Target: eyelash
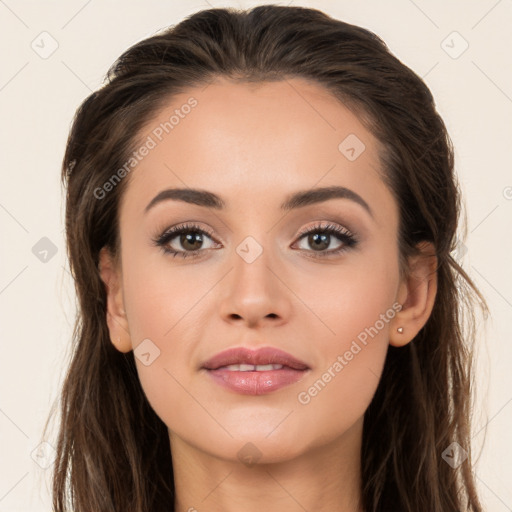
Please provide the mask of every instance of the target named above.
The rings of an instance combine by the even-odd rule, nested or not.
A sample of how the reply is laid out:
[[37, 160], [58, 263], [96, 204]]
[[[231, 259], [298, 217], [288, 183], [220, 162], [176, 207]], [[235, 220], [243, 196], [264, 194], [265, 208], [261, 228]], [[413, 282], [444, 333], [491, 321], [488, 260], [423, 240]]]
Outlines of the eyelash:
[[[212, 233], [202, 228], [196, 224], [188, 224], [188, 223], [169, 228], [160, 235], [153, 239], [152, 241], [155, 246], [160, 247], [165, 254], [172, 254], [174, 258], [178, 255], [183, 258], [191, 257], [193, 258], [198, 257], [200, 252], [204, 252], [206, 249], [199, 249], [195, 251], [177, 251], [168, 247], [169, 242], [179, 235], [190, 232], [208, 236], [213, 239]], [[323, 225], [320, 223], [298, 234], [298, 240], [301, 240], [310, 234], [315, 233], [333, 235], [344, 244], [337, 249], [320, 253], [310, 257], [317, 258], [325, 258], [338, 255], [350, 248], [354, 247], [358, 242], [357, 238], [350, 232], [344, 228], [334, 224]]]

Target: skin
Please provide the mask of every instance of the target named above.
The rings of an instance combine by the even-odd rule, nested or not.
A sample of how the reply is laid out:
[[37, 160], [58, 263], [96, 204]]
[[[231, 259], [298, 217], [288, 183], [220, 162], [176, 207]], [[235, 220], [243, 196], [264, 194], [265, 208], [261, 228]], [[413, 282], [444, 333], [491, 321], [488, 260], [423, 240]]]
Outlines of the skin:
[[[141, 132], [143, 138], [193, 96], [199, 103], [131, 172], [120, 210], [121, 258], [118, 266], [105, 248], [101, 253], [99, 269], [108, 291], [107, 319], [113, 344], [122, 352], [128, 352], [148, 338], [161, 352], [148, 367], [136, 358], [140, 382], [152, 407], [168, 427], [177, 494], [175, 508], [180, 511], [361, 511], [360, 455], [364, 414], [377, 388], [389, 343], [398, 347], [409, 343], [429, 318], [436, 291], [435, 256], [410, 258], [410, 273], [400, 278], [398, 243], [398, 206], [382, 179], [377, 140], [366, 130], [357, 117], [317, 84], [296, 78], [280, 82], [245, 84], [219, 80], [205, 88], [194, 88], [173, 98]], [[290, 353], [311, 367], [300, 381], [263, 396], [247, 396], [219, 387], [200, 367], [208, 358], [229, 347], [273, 346]], [[168, 227], [191, 221], [214, 234], [204, 237], [200, 257], [184, 259], [167, 254], [150, 242]], [[306, 405], [299, 402], [298, 394], [309, 389], [365, 329], [371, 326], [396, 303], [403, 307], [378, 332]], [[370, 205], [373, 216], [353, 200], [337, 198], [283, 213], [279, 207], [291, 192], [333, 185], [345, 186], [358, 194]], [[314, 258], [343, 244], [332, 234], [329, 246], [318, 251], [299, 232], [319, 224], [333, 223], [357, 234], [358, 244], [337, 255]], [[206, 189], [222, 197], [227, 207], [221, 211], [171, 200], [161, 202], [144, 214], [145, 207], [162, 190], [172, 187]], [[365, 143], [365, 150], [352, 162], [337, 147], [351, 133]], [[249, 264], [235, 250], [248, 235], [255, 239], [264, 252]], [[249, 442], [258, 449], [259, 460], [247, 465], [237, 455]], [[186, 252], [178, 237], [173, 238], [172, 248]], [[425, 244], [424, 255], [433, 249]]]

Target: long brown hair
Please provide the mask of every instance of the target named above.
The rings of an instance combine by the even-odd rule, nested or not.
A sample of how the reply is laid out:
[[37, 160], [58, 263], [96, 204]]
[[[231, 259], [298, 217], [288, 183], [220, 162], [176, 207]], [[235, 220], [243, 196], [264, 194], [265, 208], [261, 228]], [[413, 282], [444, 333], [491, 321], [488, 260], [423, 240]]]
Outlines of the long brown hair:
[[[401, 262], [414, 253], [420, 241], [433, 242], [438, 260], [438, 290], [431, 317], [413, 341], [402, 348], [389, 347], [382, 377], [364, 419], [362, 458], [363, 505], [366, 512], [399, 511], [416, 512], [481, 511], [472, 471], [470, 428], [473, 377], [474, 303], [486, 303], [452, 254], [455, 247], [461, 206], [451, 141], [425, 82], [390, 53], [384, 42], [370, 31], [332, 18], [316, 9], [267, 5], [243, 11], [232, 9], [204, 9], [169, 28], [132, 46], [113, 64], [102, 87], [87, 98], [77, 110], [67, 144], [61, 176], [67, 190], [66, 205], [67, 251], [79, 301], [71, 359], [60, 398], [60, 423], [53, 477], [53, 511], [89, 512], [94, 511], [152, 512], [173, 510], [174, 492], [172, 464], [167, 427], [148, 404], [138, 378], [133, 353], [121, 353], [112, 346], [106, 322], [106, 292], [98, 271], [99, 250], [105, 246], [118, 255], [119, 242], [118, 205], [129, 178], [122, 179], [99, 197], [98, 191], [123, 165], [141, 141], [143, 125], [175, 94], [222, 77], [238, 81], [265, 81], [301, 77], [323, 86], [358, 115], [384, 148], [381, 159], [384, 176], [400, 208], [399, 238]], [[443, 459], [443, 452], [454, 442], [468, 453], [468, 458], [455, 469]]]

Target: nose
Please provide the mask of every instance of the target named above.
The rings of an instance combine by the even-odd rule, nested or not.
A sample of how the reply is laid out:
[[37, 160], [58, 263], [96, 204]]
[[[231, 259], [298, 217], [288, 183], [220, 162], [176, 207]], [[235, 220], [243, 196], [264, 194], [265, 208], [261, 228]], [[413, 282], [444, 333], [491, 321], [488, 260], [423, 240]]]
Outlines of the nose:
[[261, 254], [253, 261], [247, 260], [235, 253], [233, 259], [233, 269], [226, 278], [220, 306], [220, 312], [224, 320], [231, 323], [239, 323], [251, 328], [259, 326], [270, 325], [276, 326], [288, 321], [291, 310], [290, 296], [294, 295], [285, 284], [285, 280], [280, 266], [272, 262], [270, 256], [270, 251], [263, 250]]

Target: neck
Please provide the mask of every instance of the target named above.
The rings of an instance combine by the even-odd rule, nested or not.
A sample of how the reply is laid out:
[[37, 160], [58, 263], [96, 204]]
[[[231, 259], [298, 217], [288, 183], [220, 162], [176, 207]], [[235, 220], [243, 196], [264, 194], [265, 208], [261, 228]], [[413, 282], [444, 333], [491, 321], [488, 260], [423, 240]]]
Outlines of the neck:
[[306, 511], [325, 512], [362, 512], [361, 497], [361, 460], [362, 419], [341, 436], [326, 444], [315, 446], [295, 457], [274, 463], [247, 465], [237, 460], [220, 459], [192, 446], [174, 434], [170, 434], [176, 495], [174, 511], [179, 512], [200, 512], [205, 509], [211, 512], [232, 512], [242, 510], [246, 512], [283, 512], [302, 512]]

